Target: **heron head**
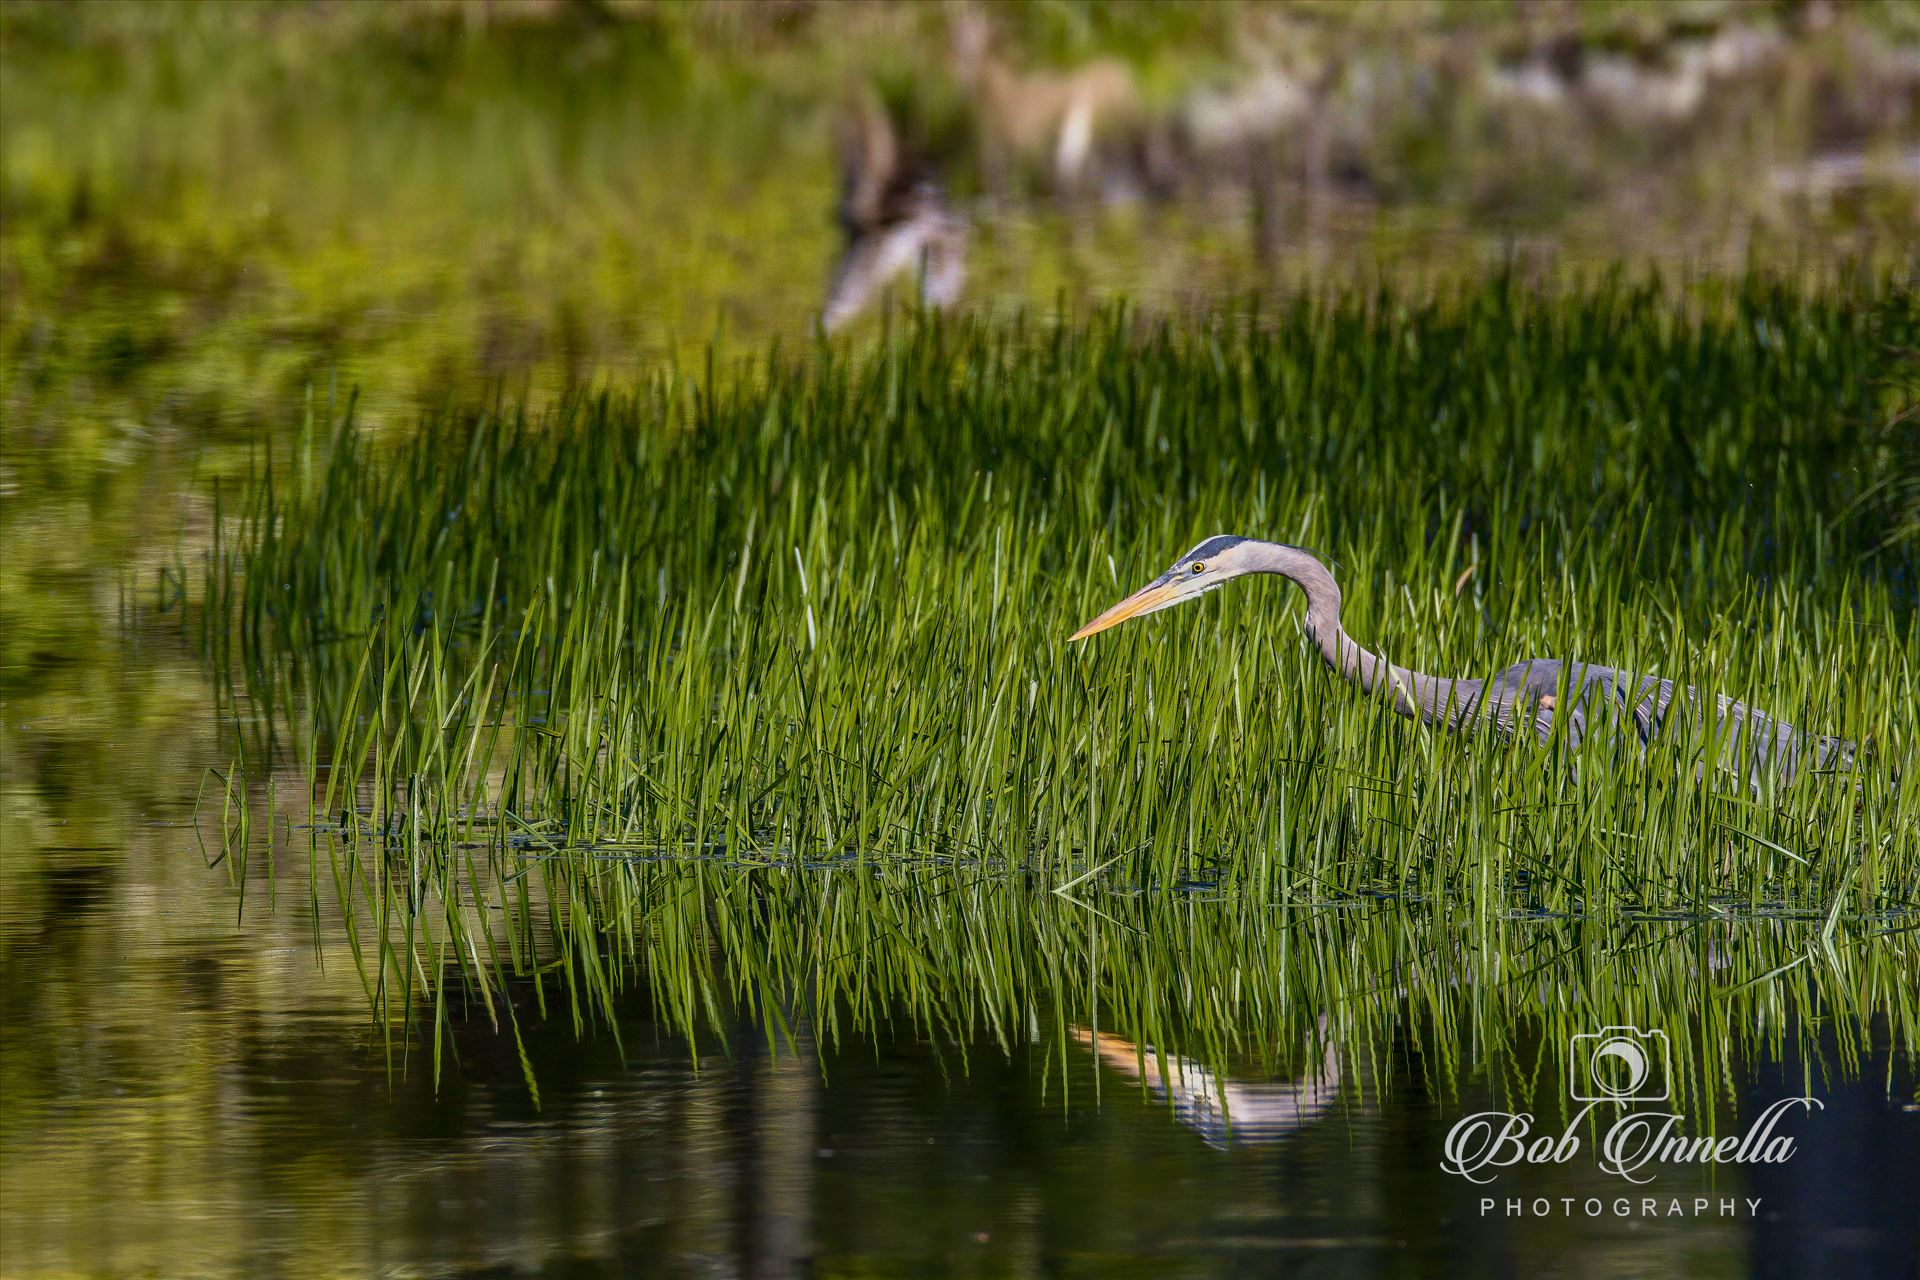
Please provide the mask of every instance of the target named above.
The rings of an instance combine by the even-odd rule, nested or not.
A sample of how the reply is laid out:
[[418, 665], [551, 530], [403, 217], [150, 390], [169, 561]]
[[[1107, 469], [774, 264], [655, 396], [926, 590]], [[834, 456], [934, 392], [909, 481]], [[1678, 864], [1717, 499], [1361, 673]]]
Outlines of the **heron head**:
[[1084, 639], [1133, 618], [1147, 615], [1198, 597], [1251, 569], [1242, 549], [1249, 539], [1230, 535], [1222, 535], [1205, 540], [1183, 555], [1165, 572], [1144, 587], [1116, 603], [1083, 626], [1069, 638], [1075, 641]]

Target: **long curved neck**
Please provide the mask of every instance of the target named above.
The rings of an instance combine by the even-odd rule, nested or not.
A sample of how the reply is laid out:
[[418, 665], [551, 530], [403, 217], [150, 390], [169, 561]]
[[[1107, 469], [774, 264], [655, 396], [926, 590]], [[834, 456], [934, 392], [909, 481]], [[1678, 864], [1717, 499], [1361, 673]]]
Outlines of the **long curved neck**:
[[1341, 592], [1330, 571], [1314, 556], [1297, 548], [1275, 543], [1249, 543], [1251, 571], [1285, 576], [1303, 591], [1307, 600], [1306, 630], [1330, 668], [1366, 693], [1389, 697], [1396, 713], [1432, 724], [1459, 725], [1473, 709], [1470, 690], [1455, 687], [1462, 682], [1395, 665], [1364, 647], [1346, 633], [1341, 623]]

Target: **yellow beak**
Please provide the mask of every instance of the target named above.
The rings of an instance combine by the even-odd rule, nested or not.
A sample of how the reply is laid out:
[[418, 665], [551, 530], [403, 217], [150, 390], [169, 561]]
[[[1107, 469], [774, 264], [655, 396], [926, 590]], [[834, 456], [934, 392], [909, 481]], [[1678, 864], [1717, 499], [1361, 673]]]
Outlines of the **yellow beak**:
[[1070, 637], [1070, 642], [1084, 639], [1163, 605], [1171, 603], [1181, 595], [1176, 583], [1156, 583], [1148, 586], [1127, 597], [1109, 608], [1083, 626]]

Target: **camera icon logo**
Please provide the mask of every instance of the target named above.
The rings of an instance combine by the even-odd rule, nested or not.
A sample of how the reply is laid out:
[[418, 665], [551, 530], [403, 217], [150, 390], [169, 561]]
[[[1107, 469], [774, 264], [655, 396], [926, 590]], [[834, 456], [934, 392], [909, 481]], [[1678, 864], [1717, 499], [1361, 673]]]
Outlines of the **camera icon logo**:
[[1582, 1102], [1646, 1102], [1667, 1100], [1670, 1096], [1670, 1057], [1668, 1036], [1661, 1030], [1642, 1030], [1632, 1026], [1611, 1026], [1596, 1033], [1576, 1034], [1570, 1038], [1569, 1085], [1571, 1099]]

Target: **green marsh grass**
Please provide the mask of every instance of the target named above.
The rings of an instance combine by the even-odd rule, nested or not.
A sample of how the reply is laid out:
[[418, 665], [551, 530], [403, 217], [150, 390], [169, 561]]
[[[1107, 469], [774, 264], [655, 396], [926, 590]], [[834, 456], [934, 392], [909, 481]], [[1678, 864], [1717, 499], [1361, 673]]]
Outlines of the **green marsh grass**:
[[[902, 324], [865, 350], [822, 345], [721, 374], [668, 372], [633, 393], [571, 396], [541, 413], [511, 401], [432, 417], [409, 441], [377, 448], [325, 414], [223, 514], [206, 573], [208, 649], [293, 743], [307, 780], [308, 903], [342, 922], [371, 999], [390, 1026], [428, 1018], [437, 1067], [450, 1002], [511, 1022], [517, 1003], [611, 1027], [620, 992], [646, 984], [691, 1032], [743, 995], [774, 1038], [800, 1009], [819, 1027], [903, 1014], [930, 1028], [1027, 1035], [1044, 1009], [1063, 1038], [1071, 990], [1157, 1041], [1226, 1053], [1301, 1040], [1351, 983], [1384, 1009], [1417, 961], [1376, 935], [1422, 929], [1447, 981], [1422, 988], [1497, 1022], [1543, 1006], [1566, 1023], [1633, 1012], [1635, 937], [1672, 916], [1773, 940], [1740, 967], [1740, 1002], [1808, 1011], [1843, 996], [1862, 1018], [1892, 1016], [1911, 1047], [1913, 997], [1896, 980], [1920, 892], [1920, 782], [1915, 779], [1915, 570], [1897, 544], [1900, 413], [1914, 385], [1915, 303], [1898, 281], [1855, 277], [1808, 290], [1754, 278], [1674, 289], [1612, 280], [1542, 294], [1503, 279], [1412, 299], [1382, 288], [1145, 326], [1118, 310], [1075, 319]], [[1529, 655], [1598, 660], [1744, 698], [1803, 728], [1872, 744], [1859, 769], [1760, 790], [1697, 768], [1698, 741], [1625, 756], [1423, 730], [1338, 682], [1300, 634], [1297, 592], [1257, 580], [1072, 647], [1065, 635], [1203, 537], [1226, 531], [1317, 547], [1337, 563], [1351, 633], [1402, 663], [1450, 674], [1486, 674]], [[1663, 987], [1696, 1020], [1718, 969], [1692, 954]], [[1305, 916], [1340, 924], [1305, 978], [1284, 961]], [[1561, 981], [1534, 946], [1615, 967], [1607, 980]]]

